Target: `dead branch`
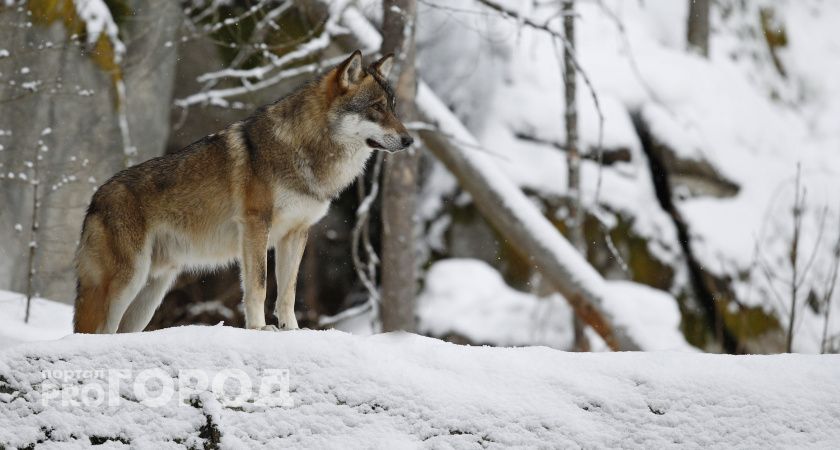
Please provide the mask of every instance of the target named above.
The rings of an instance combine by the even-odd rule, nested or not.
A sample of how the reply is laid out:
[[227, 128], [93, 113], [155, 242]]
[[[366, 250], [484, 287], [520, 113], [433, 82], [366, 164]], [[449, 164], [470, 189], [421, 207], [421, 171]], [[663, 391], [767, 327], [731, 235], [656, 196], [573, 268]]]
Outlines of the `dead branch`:
[[[360, 281], [368, 292], [370, 305], [374, 312], [373, 317], [374, 322], [378, 320], [378, 307], [380, 299], [379, 289], [376, 284], [376, 272], [379, 261], [378, 257], [370, 241], [369, 230], [369, 221], [371, 208], [378, 195], [379, 189], [379, 181], [383, 160], [383, 153], [378, 153], [372, 171], [372, 182], [370, 192], [365, 194], [364, 176], [360, 176], [357, 180], [357, 187], [360, 200], [360, 204], [356, 211], [356, 222], [353, 228], [351, 238], [351, 252], [355, 270]], [[360, 247], [364, 249], [366, 256], [366, 262], [363, 262], [360, 253]]]

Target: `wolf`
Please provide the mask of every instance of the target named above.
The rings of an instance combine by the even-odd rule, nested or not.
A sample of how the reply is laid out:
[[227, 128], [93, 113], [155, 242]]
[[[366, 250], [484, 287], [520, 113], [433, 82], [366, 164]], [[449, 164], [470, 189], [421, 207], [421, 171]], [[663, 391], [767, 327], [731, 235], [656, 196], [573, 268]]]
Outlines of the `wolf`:
[[[373, 151], [395, 152], [410, 147], [414, 141], [395, 113], [395, 93], [387, 80], [394, 62], [393, 55], [387, 55], [366, 67], [358, 50], [334, 68], [275, 103], [260, 108], [249, 117], [180, 150], [120, 171], [96, 190], [87, 210], [76, 255], [77, 290], [73, 329], [79, 333], [135, 332], [144, 330], [179, 272], [186, 269], [212, 268], [237, 262], [240, 266], [246, 328], [277, 331], [298, 328], [294, 310], [296, 277], [310, 227], [325, 215], [332, 200], [361, 173]], [[279, 326], [266, 325], [264, 306], [266, 294], [267, 250], [275, 249], [277, 294], [275, 312]]]

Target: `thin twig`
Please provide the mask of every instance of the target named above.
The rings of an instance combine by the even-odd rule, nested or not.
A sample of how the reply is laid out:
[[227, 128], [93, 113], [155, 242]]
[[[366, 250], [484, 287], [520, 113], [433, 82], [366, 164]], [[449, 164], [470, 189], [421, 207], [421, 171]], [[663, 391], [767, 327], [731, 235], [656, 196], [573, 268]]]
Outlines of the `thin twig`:
[[[378, 257], [370, 241], [369, 232], [369, 223], [371, 208], [379, 193], [379, 180], [383, 162], [383, 153], [378, 151], [371, 176], [372, 180], [370, 192], [365, 195], [364, 176], [360, 175], [357, 179], [357, 187], [360, 198], [360, 203], [356, 213], [356, 222], [352, 231], [351, 240], [351, 255], [357, 276], [368, 292], [369, 296], [368, 300], [373, 311], [373, 321], [378, 320], [378, 306], [380, 299], [379, 289], [376, 285], [376, 272], [379, 261]], [[367, 263], [362, 262], [360, 253], [360, 247], [365, 249]]]

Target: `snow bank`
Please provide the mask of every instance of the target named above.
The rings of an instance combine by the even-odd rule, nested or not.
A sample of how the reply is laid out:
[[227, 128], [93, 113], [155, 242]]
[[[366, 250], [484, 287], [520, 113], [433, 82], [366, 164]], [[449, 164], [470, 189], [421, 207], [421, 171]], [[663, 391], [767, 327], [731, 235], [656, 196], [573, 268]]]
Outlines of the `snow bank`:
[[495, 269], [483, 261], [470, 259], [447, 259], [434, 264], [427, 271], [422, 294], [418, 298], [417, 312], [419, 323], [419, 330], [425, 334], [440, 337], [455, 335], [467, 338], [471, 343], [501, 346], [545, 345], [549, 347], [563, 349], [571, 348], [573, 341], [571, 308], [562, 296], [555, 294], [543, 298], [510, 288]]
[[[482, 261], [469, 259], [447, 259], [433, 264], [427, 272], [423, 292], [418, 299], [418, 313], [420, 332], [439, 337], [454, 335], [466, 338], [473, 343], [503, 346], [545, 345], [553, 348], [568, 349], [572, 347], [571, 309], [565, 299], [557, 293], [543, 298], [510, 288], [495, 269]], [[626, 329], [643, 350], [652, 351], [666, 350], [695, 351], [685, 340], [679, 329], [680, 315], [675, 299], [670, 294], [635, 283], [620, 281], [606, 281], [606, 308], [615, 313], [615, 320]]]
[[642, 350], [653, 351], [699, 351], [687, 343], [680, 329], [681, 315], [675, 298], [666, 292], [638, 283], [617, 280], [607, 282], [606, 307], [615, 314], [616, 322], [629, 331]]
[[[0, 446], [24, 446], [43, 440], [75, 443], [106, 442], [113, 447], [171, 448], [219, 443], [222, 448], [287, 447], [362, 448], [433, 447], [438, 448], [547, 447], [647, 448], [678, 445], [751, 448], [812, 446], [827, 448], [840, 446], [840, 394], [835, 385], [840, 376], [840, 356], [783, 355], [734, 357], [687, 353], [630, 353], [572, 354], [545, 348], [497, 348], [460, 346], [414, 335], [398, 334], [358, 337], [335, 331], [260, 332], [222, 327], [186, 327], [142, 334], [110, 336], [71, 336], [56, 342], [21, 344], [0, 354]], [[207, 392], [195, 395], [191, 406], [177, 406], [177, 399], [159, 408], [144, 406], [130, 383], [120, 384], [117, 407], [43, 405], [42, 371], [120, 368], [137, 372], [154, 367], [170, 378], [183, 369], [241, 370], [253, 378], [271, 369], [289, 369], [290, 406], [225, 406]]]

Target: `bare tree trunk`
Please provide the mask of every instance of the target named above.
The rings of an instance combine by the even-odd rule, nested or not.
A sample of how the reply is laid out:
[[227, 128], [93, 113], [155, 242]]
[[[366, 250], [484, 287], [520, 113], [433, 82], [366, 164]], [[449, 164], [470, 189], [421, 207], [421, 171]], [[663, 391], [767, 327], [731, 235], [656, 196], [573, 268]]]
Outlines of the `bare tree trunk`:
[[695, 51], [705, 57], [708, 57], [709, 50], [710, 18], [710, 0], [689, 0], [689, 7], [687, 37], [689, 49]]
[[[416, 284], [415, 240], [414, 236], [418, 169], [418, 154], [410, 149], [401, 153], [389, 155], [386, 161], [383, 184], [382, 284], [382, 297], [381, 314], [383, 331], [402, 330], [415, 331], [415, 306]], [[416, 92], [415, 55], [415, 34], [416, 0], [384, 0], [383, 5], [383, 33], [382, 54], [395, 53], [395, 66], [398, 77], [396, 88], [398, 114], [404, 122], [412, 120], [415, 116], [414, 100]]]
[[[585, 259], [587, 250], [584, 234], [584, 212], [582, 204], [580, 184], [580, 158], [578, 140], [578, 121], [576, 97], [576, 68], [573, 60], [574, 56], [572, 52], [575, 47], [575, 0], [562, 0], [564, 35], [567, 41], [563, 51], [565, 108], [566, 151], [567, 161], [567, 184], [569, 196], [569, 206], [568, 234], [571, 243], [581, 254]], [[577, 315], [573, 315], [574, 349], [578, 351], [588, 351], [589, 345], [584, 332], [585, 326]]]
[[798, 262], [800, 237], [804, 207], [804, 197], [805, 193], [801, 186], [801, 167], [798, 166], [795, 187], [795, 194], [794, 203], [792, 211], [793, 221], [793, 234], [789, 254], [789, 261], [791, 265], [792, 275], [790, 285], [790, 309], [789, 320], [786, 343], [786, 352], [792, 352], [792, 346], [796, 316], [799, 282], [799, 270]]
[[32, 194], [33, 198], [29, 241], [28, 245], [27, 272], [27, 282], [26, 295], [27, 297], [24, 322], [28, 323], [30, 318], [31, 302], [34, 295], [35, 260], [38, 236], [40, 199], [39, 192], [40, 184], [38, 166], [38, 149], [36, 149], [36, 154], [34, 159], [33, 178], [31, 182], [33, 189]]

